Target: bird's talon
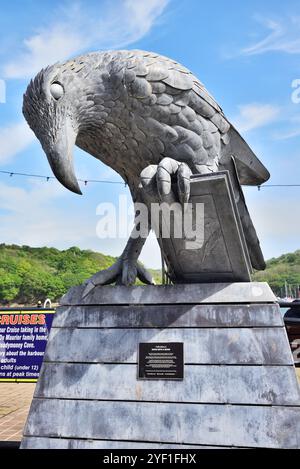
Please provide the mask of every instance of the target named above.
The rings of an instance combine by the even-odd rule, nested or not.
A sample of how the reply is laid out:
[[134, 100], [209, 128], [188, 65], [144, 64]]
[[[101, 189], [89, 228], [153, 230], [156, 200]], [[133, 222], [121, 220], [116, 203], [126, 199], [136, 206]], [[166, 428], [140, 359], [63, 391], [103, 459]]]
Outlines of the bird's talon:
[[[145, 168], [140, 175], [141, 181], [141, 186], [147, 196], [150, 192], [154, 193], [154, 188], [155, 186], [154, 181], [156, 178], [156, 191], [161, 200], [170, 203], [174, 202], [179, 199], [180, 203], [184, 204], [188, 202], [190, 195], [190, 178], [192, 171], [186, 163], [177, 161], [170, 158], [163, 158], [157, 166], [151, 165]], [[175, 175], [177, 179], [177, 198], [172, 190], [172, 179]]]
[[118, 285], [127, 285], [125, 286], [134, 285], [136, 278], [138, 278], [143, 282], [147, 284], [155, 284], [151, 275], [141, 264], [137, 264], [135, 260], [127, 259], [121, 257], [117, 262], [107, 269], [100, 271], [95, 274], [83, 284], [85, 287], [81, 298], [86, 298], [96, 286], [111, 284], [115, 282]]

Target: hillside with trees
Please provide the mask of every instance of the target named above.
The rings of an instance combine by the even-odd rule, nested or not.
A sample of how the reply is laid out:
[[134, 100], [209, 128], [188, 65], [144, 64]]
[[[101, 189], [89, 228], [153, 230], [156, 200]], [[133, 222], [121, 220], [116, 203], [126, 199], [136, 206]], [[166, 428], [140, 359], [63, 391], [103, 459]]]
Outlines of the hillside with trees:
[[[76, 247], [72, 247], [66, 250], [61, 250], [46, 247], [38, 248], [23, 246], [0, 244], [0, 305], [7, 305], [18, 304], [25, 305], [35, 305], [38, 300], [44, 301], [47, 297], [56, 302], [71, 286], [78, 285], [98, 271], [108, 267], [114, 263], [116, 258], [88, 250], [82, 250]], [[267, 263], [267, 270], [260, 272], [256, 272], [253, 277], [254, 281], [267, 281], [278, 296], [285, 296], [286, 289], [293, 294], [299, 289], [300, 281], [300, 249], [293, 253], [285, 254], [277, 258], [270, 259]], [[157, 283], [161, 282], [160, 271], [151, 270]]]
[[65, 250], [44, 247], [40, 248], [34, 248], [27, 246], [8, 245], [0, 244], [0, 303], [3, 305], [14, 303], [23, 304], [36, 304], [38, 300], [44, 301], [48, 297], [54, 302], [63, 295], [70, 287], [81, 283], [99, 270], [110, 266], [115, 260], [115, 258], [87, 250], [81, 250], [75, 246]]
[[253, 277], [254, 280], [259, 281], [264, 281], [268, 282], [276, 295], [281, 297], [290, 296], [299, 297], [300, 277], [300, 250], [298, 250], [293, 253], [284, 254], [277, 258], [272, 258], [267, 261], [267, 267], [265, 271], [256, 272]]

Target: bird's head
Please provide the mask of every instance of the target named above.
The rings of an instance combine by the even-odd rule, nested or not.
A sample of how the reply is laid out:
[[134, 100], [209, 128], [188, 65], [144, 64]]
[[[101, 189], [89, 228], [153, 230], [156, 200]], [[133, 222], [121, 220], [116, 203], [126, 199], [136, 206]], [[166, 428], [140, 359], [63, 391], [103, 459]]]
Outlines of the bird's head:
[[83, 65], [79, 63], [73, 65], [67, 64], [56, 64], [40, 71], [37, 75], [30, 83], [24, 96], [23, 105], [23, 113], [29, 125], [39, 140], [46, 154], [53, 172], [57, 179], [68, 189], [76, 193], [81, 194], [81, 192], [75, 175], [73, 161], [73, 150], [79, 130], [80, 126], [78, 109], [80, 108], [81, 97], [80, 92], [82, 94], [78, 72], [82, 69]]

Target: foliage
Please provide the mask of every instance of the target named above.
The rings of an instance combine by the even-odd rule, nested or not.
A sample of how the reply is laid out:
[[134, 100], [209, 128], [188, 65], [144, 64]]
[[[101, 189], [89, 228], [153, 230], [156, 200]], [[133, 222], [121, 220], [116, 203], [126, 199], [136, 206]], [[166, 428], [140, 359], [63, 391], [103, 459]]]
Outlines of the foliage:
[[[43, 300], [48, 297], [53, 301], [57, 301], [70, 287], [80, 284], [96, 272], [113, 264], [116, 258], [88, 250], [81, 250], [75, 246], [65, 250], [61, 250], [46, 247], [38, 248], [23, 246], [0, 244], [0, 303], [5, 305], [13, 302], [21, 304], [36, 304], [38, 300]], [[280, 296], [285, 289], [285, 282], [296, 289], [300, 284], [300, 249], [292, 253], [287, 253], [277, 258], [273, 258], [268, 261], [266, 270], [254, 273], [253, 280], [268, 282], [276, 294]], [[161, 282], [160, 270], [150, 270], [157, 284]]]
[[57, 249], [44, 247], [40, 248], [34, 248], [27, 246], [8, 245], [0, 244], [0, 303], [4, 305], [14, 302], [20, 304], [36, 304], [38, 300], [42, 301], [48, 297], [53, 301], [57, 301], [70, 287], [81, 283], [99, 270], [109, 267], [116, 260], [113, 257], [87, 250], [81, 250], [76, 247], [61, 251]]
[[21, 278], [17, 275], [16, 274], [8, 273], [3, 269], [0, 269], [0, 295], [1, 301], [5, 303], [10, 301], [17, 297], [19, 293], [19, 287], [21, 282]]
[[285, 286], [285, 282], [290, 287], [292, 287], [292, 292], [299, 290], [300, 282], [300, 250], [298, 250], [293, 253], [287, 253], [277, 258], [273, 258], [267, 261], [267, 267], [265, 271], [256, 272], [253, 276], [253, 280], [260, 281], [264, 281], [268, 282], [275, 293], [279, 296], [284, 296]]

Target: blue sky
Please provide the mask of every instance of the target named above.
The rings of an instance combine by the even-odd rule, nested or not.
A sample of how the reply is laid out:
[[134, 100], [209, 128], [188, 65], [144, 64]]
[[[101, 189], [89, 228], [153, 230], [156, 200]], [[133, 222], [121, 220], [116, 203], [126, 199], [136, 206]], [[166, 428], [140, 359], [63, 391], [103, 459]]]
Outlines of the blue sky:
[[[270, 171], [271, 177], [269, 184], [300, 183], [300, 105], [292, 101], [292, 81], [300, 78], [300, 3], [296, 0], [278, 1], [274, 0], [243, 2], [234, 0], [207, 2], [199, 0], [89, 0], [81, 1], [43, 0], [2, 0], [0, 22], [0, 78], [6, 86], [6, 102], [2, 104], [0, 84], [0, 169], [5, 170], [50, 175], [51, 171], [39, 143], [25, 124], [21, 111], [23, 93], [30, 79], [43, 66], [87, 51], [120, 48], [151, 50], [176, 59], [194, 72], [215, 97], [227, 116], [237, 127]], [[0, 242], [64, 248], [74, 245], [116, 255], [120, 254], [127, 239], [97, 239], [96, 232], [97, 217], [96, 208], [100, 202], [117, 202], [120, 194], [128, 194], [127, 189], [121, 185], [89, 184], [83, 188], [83, 196], [79, 197], [62, 188], [55, 180], [47, 182], [32, 178], [11, 177], [0, 174]], [[255, 188], [245, 188], [248, 206], [257, 229], [266, 259], [299, 248], [300, 220], [299, 200], [300, 188], [266, 188], [259, 191]], [[82, 151], [75, 150], [75, 164], [78, 177], [119, 181], [119, 176]], [[154, 239], [148, 241], [141, 258], [148, 266], [159, 267], [159, 253]]]

